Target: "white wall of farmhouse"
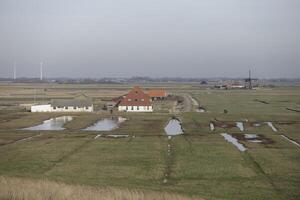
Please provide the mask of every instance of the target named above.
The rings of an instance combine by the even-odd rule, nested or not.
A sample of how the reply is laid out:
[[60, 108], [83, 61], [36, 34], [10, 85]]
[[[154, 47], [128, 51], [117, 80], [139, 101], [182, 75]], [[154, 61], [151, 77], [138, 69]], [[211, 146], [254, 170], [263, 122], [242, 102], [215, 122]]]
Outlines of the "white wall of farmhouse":
[[35, 105], [31, 106], [31, 112], [51, 112], [52, 109], [50, 104], [46, 104], [48, 105]]
[[53, 107], [49, 104], [45, 105], [37, 105], [31, 106], [31, 112], [93, 112], [93, 106], [85, 107], [76, 107], [72, 106], [64, 107]]
[[135, 112], [153, 112], [153, 107], [151, 106], [118, 106], [118, 110], [120, 111]]

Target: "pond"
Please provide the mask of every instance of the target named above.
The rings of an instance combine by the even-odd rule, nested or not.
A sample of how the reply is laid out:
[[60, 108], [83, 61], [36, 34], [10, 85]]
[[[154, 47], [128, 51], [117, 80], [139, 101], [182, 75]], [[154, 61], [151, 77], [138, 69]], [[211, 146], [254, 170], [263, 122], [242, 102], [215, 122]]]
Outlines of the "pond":
[[244, 131], [244, 126], [243, 122], [236, 122], [236, 127], [240, 129], [240, 131]]
[[212, 122], [208, 125], [210, 126], [210, 130], [213, 131], [215, 130], [215, 127], [213, 123]]
[[38, 125], [22, 129], [23, 130], [39, 131], [46, 130], [56, 130], [54, 131], [60, 130], [64, 130], [63, 125], [68, 122], [72, 120], [73, 118], [70, 116], [62, 116], [60, 117], [52, 118], [48, 120], [43, 121], [43, 123]]
[[237, 139], [226, 133], [222, 133], [221, 135], [223, 136], [225, 140], [231, 143], [239, 149], [239, 150], [243, 152], [247, 150], [246, 149], [243, 144], [239, 143]]
[[94, 124], [84, 129], [81, 130], [85, 131], [110, 131], [115, 129], [119, 127], [119, 125], [125, 121], [126, 121], [126, 118], [120, 117], [116, 118], [108, 118], [102, 119], [98, 121]]
[[165, 128], [164, 129], [166, 134], [170, 136], [183, 134], [182, 125], [181, 127], [181, 122], [177, 119], [174, 118], [170, 120], [169, 121]]
[[244, 138], [249, 142], [256, 143], [260, 143], [263, 141], [259, 139], [261, 138], [256, 134], [244, 134]]

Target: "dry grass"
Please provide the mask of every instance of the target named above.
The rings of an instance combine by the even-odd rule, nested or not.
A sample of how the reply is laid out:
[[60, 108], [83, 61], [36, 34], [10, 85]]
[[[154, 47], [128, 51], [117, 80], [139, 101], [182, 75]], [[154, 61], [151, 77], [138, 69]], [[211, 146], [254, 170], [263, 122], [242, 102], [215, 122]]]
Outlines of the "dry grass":
[[62, 183], [52, 182], [44, 180], [29, 180], [25, 179], [17, 178], [0, 177], [0, 200], [95, 200], [136, 200], [191, 200], [196, 198], [189, 197], [176, 194], [143, 191], [122, 189], [114, 188], [96, 188], [84, 186], [79, 186], [69, 185]]

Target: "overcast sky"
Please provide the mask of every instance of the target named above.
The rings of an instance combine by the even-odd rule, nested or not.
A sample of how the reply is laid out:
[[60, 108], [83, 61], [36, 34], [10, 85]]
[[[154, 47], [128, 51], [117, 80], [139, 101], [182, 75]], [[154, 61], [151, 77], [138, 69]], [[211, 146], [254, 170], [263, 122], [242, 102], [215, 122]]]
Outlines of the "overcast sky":
[[262, 78], [275, 78], [280, 77], [291, 78], [300, 77], [300, 0], [295, 0], [0, 0], [0, 77], [11, 77], [13, 73], [13, 62], [17, 62], [17, 76], [39, 77], [39, 62], [44, 61], [44, 72], [46, 77], [89, 77], [93, 78], [108, 77], [146, 76], [159, 77], [167, 76], [172, 77], [240, 77], [247, 76], [248, 68], [252, 69], [254, 76]]

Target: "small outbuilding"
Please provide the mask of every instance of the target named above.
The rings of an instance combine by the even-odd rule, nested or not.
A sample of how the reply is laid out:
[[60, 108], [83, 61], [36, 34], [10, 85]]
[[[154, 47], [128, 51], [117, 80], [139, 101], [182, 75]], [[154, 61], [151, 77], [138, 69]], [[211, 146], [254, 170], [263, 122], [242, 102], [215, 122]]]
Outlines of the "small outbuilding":
[[148, 94], [152, 101], [159, 100], [164, 100], [167, 96], [167, 94], [165, 90], [161, 89], [152, 89], [154, 90], [150, 90], [149, 89]]

